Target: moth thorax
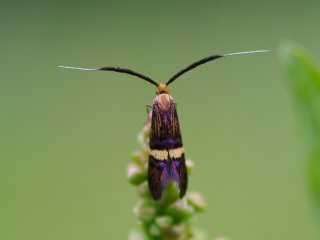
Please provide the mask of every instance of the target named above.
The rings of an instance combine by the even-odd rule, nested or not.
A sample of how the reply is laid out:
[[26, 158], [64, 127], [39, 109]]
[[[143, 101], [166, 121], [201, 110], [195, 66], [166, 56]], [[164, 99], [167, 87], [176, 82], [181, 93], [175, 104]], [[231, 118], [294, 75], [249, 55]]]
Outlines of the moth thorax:
[[169, 93], [169, 89], [167, 85], [162, 83], [161, 83], [157, 86], [156, 90], [156, 93], [157, 95], [165, 93], [167, 94]]
[[157, 95], [154, 100], [154, 104], [155, 104], [161, 108], [161, 109], [166, 110], [170, 107], [173, 102], [173, 98], [168, 94], [167, 93], [163, 93], [158, 95]]

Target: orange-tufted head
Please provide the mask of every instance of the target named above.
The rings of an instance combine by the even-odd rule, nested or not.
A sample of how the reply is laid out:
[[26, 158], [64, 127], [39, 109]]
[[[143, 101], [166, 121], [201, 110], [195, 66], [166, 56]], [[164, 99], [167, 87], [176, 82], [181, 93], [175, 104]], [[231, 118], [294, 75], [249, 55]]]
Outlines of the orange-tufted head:
[[167, 85], [163, 83], [161, 83], [157, 85], [156, 89], [156, 93], [157, 95], [165, 93], [166, 94], [170, 93], [169, 92], [169, 89]]

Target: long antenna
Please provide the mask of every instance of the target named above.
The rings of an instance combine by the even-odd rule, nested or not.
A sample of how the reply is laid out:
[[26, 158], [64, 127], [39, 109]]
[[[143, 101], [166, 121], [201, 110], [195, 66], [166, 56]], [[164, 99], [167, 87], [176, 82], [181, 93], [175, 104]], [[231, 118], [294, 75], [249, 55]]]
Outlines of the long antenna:
[[103, 71], [111, 71], [116, 72], [123, 73], [135, 76], [144, 80], [156, 86], [159, 86], [157, 85], [159, 84], [150, 78], [144, 75], [134, 71], [126, 68], [116, 67], [111, 67], [107, 66], [98, 68], [85, 68], [66, 66], [59, 66], [59, 67], [67, 69], [79, 70], [90, 71], [102, 70]]
[[167, 83], [165, 84], [167, 85], [171, 84], [174, 81], [179, 77], [185, 73], [201, 65], [206, 63], [223, 57], [235, 55], [247, 54], [258, 53], [268, 52], [271, 50], [255, 50], [257, 51], [252, 51], [240, 52], [224, 54], [217, 54], [206, 57], [199, 60], [193, 63], [181, 70], [171, 77]]

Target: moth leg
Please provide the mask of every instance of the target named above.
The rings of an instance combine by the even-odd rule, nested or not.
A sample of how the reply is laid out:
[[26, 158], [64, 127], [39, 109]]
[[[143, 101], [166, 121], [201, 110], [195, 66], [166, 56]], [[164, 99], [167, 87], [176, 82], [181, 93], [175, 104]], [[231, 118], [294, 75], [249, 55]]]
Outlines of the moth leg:
[[146, 110], [148, 115], [151, 110], [152, 112], [153, 107], [150, 105], [146, 105]]

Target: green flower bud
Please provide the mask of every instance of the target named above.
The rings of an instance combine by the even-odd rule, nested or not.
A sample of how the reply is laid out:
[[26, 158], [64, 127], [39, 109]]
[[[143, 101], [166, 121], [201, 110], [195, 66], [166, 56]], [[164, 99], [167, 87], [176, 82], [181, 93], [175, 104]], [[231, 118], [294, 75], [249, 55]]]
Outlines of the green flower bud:
[[137, 227], [133, 229], [129, 232], [129, 236], [128, 239], [131, 240], [147, 240], [146, 236], [145, 235], [140, 227]]
[[193, 206], [193, 207], [196, 211], [201, 212], [205, 210], [206, 208], [206, 203], [204, 198], [200, 193], [196, 192], [190, 192], [187, 196], [187, 200], [190, 205]]
[[147, 151], [143, 150], [138, 150], [132, 153], [132, 160], [139, 165], [140, 165], [144, 166], [143, 165], [147, 164], [148, 160], [148, 155]]
[[166, 212], [168, 214], [174, 218], [179, 220], [186, 219], [190, 218], [194, 211], [193, 207], [189, 205], [188, 204], [185, 198], [184, 198], [175, 202], [169, 206]]
[[127, 165], [127, 177], [130, 183], [132, 183], [134, 185], [138, 185], [140, 184], [147, 179], [147, 172], [142, 169], [141, 168], [141, 167], [135, 164], [132, 163]]
[[149, 189], [148, 184], [147, 182], [144, 182], [138, 186], [138, 192], [139, 196], [146, 198], [150, 198], [151, 197]]
[[148, 123], [144, 125], [142, 130], [139, 132], [138, 137], [138, 142], [142, 145], [143, 145], [147, 142], [149, 141], [150, 129], [151, 125]]
[[157, 225], [153, 224], [150, 226], [150, 227], [149, 231], [150, 235], [157, 237], [159, 237], [161, 235], [161, 231], [160, 229]]
[[162, 229], [166, 229], [170, 227], [172, 225], [173, 221], [173, 219], [171, 217], [167, 216], [159, 216], [161, 217], [157, 217], [155, 220], [155, 222], [157, 225], [158, 226]]
[[213, 239], [215, 240], [228, 240], [229, 238], [221, 236], [219, 237]]
[[193, 160], [189, 159], [186, 159], [186, 165], [188, 174], [189, 174], [193, 171], [194, 167], [194, 163]]
[[187, 229], [185, 224], [178, 224], [180, 225], [176, 225], [171, 228], [171, 231], [172, 235], [176, 236], [177, 237], [173, 239], [187, 239]]
[[139, 201], [135, 206], [133, 209], [134, 215], [139, 219], [142, 221], [149, 222], [153, 219], [156, 213], [156, 211], [152, 204], [148, 201]]

